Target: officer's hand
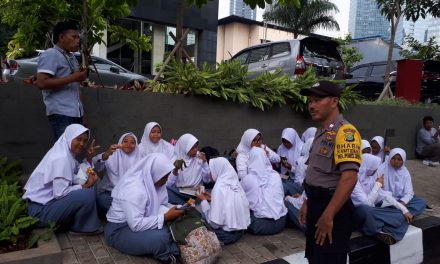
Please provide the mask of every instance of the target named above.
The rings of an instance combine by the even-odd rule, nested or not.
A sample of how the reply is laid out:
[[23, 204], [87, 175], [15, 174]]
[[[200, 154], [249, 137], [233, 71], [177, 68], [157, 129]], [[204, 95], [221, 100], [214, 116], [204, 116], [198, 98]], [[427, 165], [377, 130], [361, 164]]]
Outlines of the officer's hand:
[[300, 209], [299, 214], [299, 221], [301, 225], [306, 225], [306, 219], [308, 207], [307, 204], [307, 200], [305, 200]]
[[324, 212], [318, 220], [317, 224], [314, 226], [316, 226], [315, 239], [316, 244], [323, 246], [328, 238], [330, 244], [332, 244], [332, 236], [333, 222], [333, 218]]

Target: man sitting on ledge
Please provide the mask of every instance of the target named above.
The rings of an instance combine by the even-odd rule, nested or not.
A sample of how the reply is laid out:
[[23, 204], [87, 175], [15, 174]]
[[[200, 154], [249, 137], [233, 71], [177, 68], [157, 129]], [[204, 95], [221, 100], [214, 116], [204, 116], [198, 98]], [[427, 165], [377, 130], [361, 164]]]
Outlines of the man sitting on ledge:
[[429, 116], [425, 116], [423, 119], [423, 127], [418, 131], [417, 138], [417, 146], [416, 151], [419, 156], [423, 159], [423, 164], [428, 165], [434, 166], [439, 165], [440, 157], [440, 141], [439, 143], [440, 126], [437, 130], [434, 126], [434, 122], [433, 117]]

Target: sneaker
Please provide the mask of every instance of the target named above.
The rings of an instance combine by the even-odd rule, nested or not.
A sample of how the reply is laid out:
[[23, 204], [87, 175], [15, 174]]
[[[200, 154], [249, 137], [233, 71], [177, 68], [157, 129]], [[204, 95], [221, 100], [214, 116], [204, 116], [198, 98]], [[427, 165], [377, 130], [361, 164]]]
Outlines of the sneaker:
[[434, 210], [432, 207], [427, 204], [425, 207], [425, 211], [429, 212], [433, 212]]
[[440, 165], [440, 162], [438, 161], [434, 162], [431, 162], [431, 165], [435, 167]]
[[427, 160], [423, 160], [422, 163], [424, 165], [425, 165], [429, 166], [431, 162]]
[[101, 225], [98, 230], [91, 232], [78, 232], [70, 230], [68, 233], [73, 236], [89, 236], [98, 235], [104, 232], [104, 227]]
[[386, 244], [387, 245], [392, 245], [396, 243], [397, 243], [396, 239], [390, 234], [383, 232], [378, 232], [380, 233], [376, 234], [376, 238], [380, 241]]

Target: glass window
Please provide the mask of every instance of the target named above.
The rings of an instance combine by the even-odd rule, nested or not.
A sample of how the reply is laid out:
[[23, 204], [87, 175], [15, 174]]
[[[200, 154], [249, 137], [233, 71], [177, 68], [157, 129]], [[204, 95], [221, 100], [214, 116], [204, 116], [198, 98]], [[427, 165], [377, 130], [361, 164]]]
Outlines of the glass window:
[[251, 53], [249, 57], [248, 63], [252, 63], [266, 60], [268, 56], [268, 52], [267, 52], [269, 48], [266, 46], [267, 47], [262, 47], [256, 48], [251, 50]]
[[276, 58], [288, 55], [290, 52], [290, 47], [289, 43], [279, 43], [272, 45], [271, 59], [272, 58]]
[[358, 78], [365, 77], [366, 74], [368, 69], [368, 66], [364, 67], [361, 67], [354, 70], [349, 73], [353, 75], [353, 78]]
[[113, 67], [119, 69], [121, 71], [123, 70], [118, 67], [114, 66], [114, 65], [102, 60], [94, 58], [92, 58], [92, 60], [94, 64], [98, 70], [98, 71], [101, 70], [110, 71], [110, 68]]
[[383, 76], [385, 75], [386, 65], [376, 65], [375, 67], [374, 65], [371, 73], [371, 76]]
[[234, 60], [238, 60], [240, 63], [241, 64], [246, 64], [247, 59], [250, 52], [248, 51], [244, 51], [246, 52], [243, 52], [235, 57]]

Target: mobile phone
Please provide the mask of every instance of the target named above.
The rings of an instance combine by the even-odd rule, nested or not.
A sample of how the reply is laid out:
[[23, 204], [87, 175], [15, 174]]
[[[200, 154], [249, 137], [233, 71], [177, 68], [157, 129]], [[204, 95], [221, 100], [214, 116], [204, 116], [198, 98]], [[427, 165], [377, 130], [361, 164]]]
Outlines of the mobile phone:
[[178, 210], [186, 210], [191, 208], [192, 207], [188, 204], [186, 203], [182, 205], [177, 205], [176, 208]]

